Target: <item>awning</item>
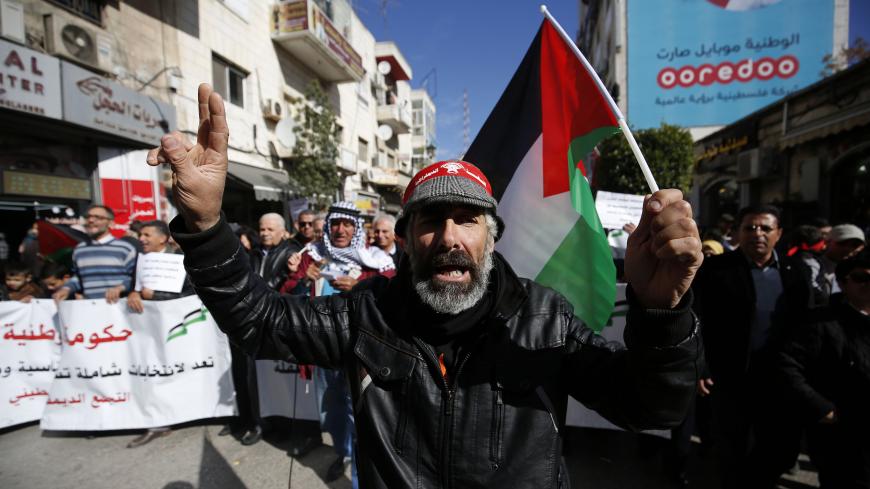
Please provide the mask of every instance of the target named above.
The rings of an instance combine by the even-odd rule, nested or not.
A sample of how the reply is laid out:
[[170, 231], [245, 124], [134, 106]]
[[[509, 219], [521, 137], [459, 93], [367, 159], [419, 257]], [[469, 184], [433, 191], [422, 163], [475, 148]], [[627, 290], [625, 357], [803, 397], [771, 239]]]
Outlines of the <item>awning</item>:
[[234, 179], [249, 187], [251, 187], [257, 200], [282, 201], [291, 191], [288, 174], [283, 170], [252, 166], [231, 161], [229, 162], [228, 171], [229, 177]]

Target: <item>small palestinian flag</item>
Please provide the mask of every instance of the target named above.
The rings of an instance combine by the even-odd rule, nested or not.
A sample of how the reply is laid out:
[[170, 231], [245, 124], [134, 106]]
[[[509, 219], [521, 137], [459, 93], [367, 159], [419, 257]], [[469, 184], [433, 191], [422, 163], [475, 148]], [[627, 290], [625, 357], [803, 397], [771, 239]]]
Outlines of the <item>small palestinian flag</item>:
[[574, 305], [576, 314], [589, 326], [600, 331], [607, 323], [615, 301], [615, 269], [608, 243], [595, 209], [595, 205], [586, 176], [587, 168], [584, 161], [600, 140], [619, 131], [617, 118], [595, 81], [549, 21], [545, 19], [523, 60], [500, 99], [463, 158], [479, 167], [491, 182], [494, 196], [499, 200], [498, 214], [505, 220], [506, 230], [497, 247], [519, 274], [560, 291]]

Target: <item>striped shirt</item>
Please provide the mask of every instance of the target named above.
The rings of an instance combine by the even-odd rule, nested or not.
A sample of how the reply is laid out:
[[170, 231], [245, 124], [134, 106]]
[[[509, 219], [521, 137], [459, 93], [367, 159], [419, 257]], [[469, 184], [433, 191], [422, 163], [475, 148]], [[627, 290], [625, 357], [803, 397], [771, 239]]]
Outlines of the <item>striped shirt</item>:
[[131, 290], [132, 279], [136, 264], [137, 250], [133, 245], [123, 240], [109, 237], [98, 240], [79, 243], [73, 251], [73, 276], [64, 286], [77, 293], [82, 293], [85, 299], [104, 298], [107, 290], [118, 285], [123, 285], [126, 292]]

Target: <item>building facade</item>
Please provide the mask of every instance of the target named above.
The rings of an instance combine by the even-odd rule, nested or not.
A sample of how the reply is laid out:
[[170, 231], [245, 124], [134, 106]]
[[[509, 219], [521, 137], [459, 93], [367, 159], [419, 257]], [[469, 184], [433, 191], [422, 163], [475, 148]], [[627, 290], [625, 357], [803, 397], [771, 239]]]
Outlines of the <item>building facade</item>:
[[229, 220], [253, 225], [264, 212], [278, 212], [288, 216], [309, 204], [289, 182], [295, 142], [294, 111], [310, 83], [320, 83], [337, 118], [339, 155], [335, 164], [343, 185], [335, 191], [325, 190], [327, 200], [355, 200], [366, 215], [398, 208], [399, 196], [411, 175], [411, 68], [394, 43], [376, 41], [345, 0], [195, 0], [180, 2], [169, 0], [0, 0], [0, 53], [5, 63], [0, 66], [0, 216], [12, 246], [33, 219], [54, 210], [78, 215], [89, 202], [101, 202], [116, 209], [119, 234], [129, 221], [173, 217], [169, 168], [151, 168], [144, 164], [144, 151], [159, 144], [160, 136], [174, 129], [194, 138], [198, 127], [197, 89], [200, 82], [208, 82], [225, 98], [230, 129], [229, 168], [224, 207]]
[[412, 113], [412, 136], [411, 140], [412, 154], [412, 167], [417, 171], [434, 162], [435, 152], [437, 146], [436, 135], [436, 107], [427, 90], [423, 89], [416, 89], [411, 91]]
[[849, 222], [865, 228], [870, 225], [870, 96], [870, 60], [866, 60], [749, 115], [696, 142], [695, 152], [697, 164], [693, 183], [700, 204], [699, 223], [712, 225], [722, 212], [734, 213], [739, 208], [750, 204], [773, 203], [783, 209], [783, 225], [788, 227], [808, 222], [813, 217], [827, 217], [833, 224]]

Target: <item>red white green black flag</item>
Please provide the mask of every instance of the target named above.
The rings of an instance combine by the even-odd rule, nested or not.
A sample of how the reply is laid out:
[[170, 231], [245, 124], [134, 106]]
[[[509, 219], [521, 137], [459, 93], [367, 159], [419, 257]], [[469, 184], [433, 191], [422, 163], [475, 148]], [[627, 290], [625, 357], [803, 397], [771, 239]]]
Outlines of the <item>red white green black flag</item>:
[[549, 20], [545, 19], [510, 83], [463, 158], [481, 168], [492, 184], [494, 196], [499, 200], [499, 213], [506, 223], [505, 233], [497, 247], [519, 274], [562, 292], [574, 306], [578, 316], [597, 331], [603, 328], [612, 312], [615, 296], [615, 270], [609, 246], [597, 214], [587, 178], [586, 157], [600, 140], [619, 131], [618, 116], [592, 76]]

